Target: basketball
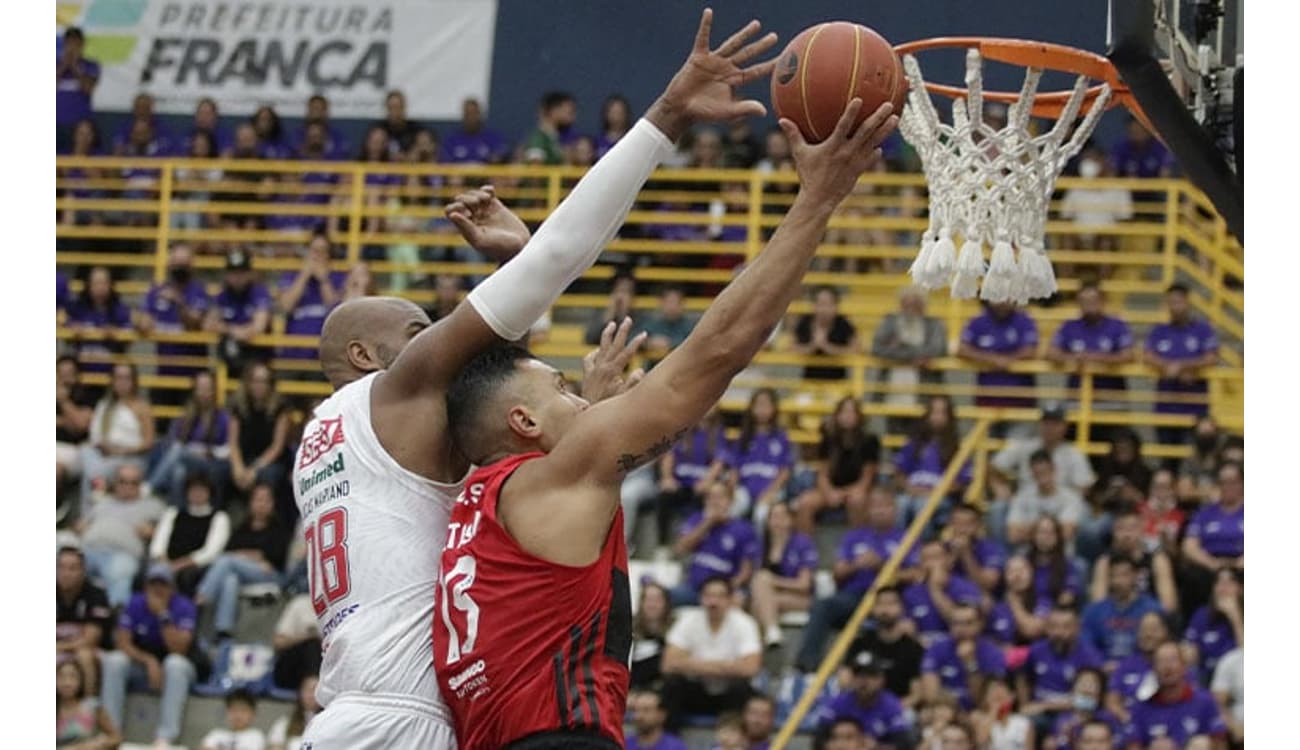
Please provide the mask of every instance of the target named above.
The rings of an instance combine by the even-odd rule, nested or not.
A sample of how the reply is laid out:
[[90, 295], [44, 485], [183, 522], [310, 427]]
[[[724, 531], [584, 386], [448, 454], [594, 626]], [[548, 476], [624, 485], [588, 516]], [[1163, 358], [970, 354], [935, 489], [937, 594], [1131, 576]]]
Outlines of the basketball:
[[821, 23], [804, 30], [791, 41], [778, 59], [771, 81], [771, 99], [778, 116], [792, 120], [810, 143], [818, 142], [829, 136], [849, 101], [855, 97], [862, 98], [863, 105], [857, 122], [867, 119], [883, 102], [892, 101], [895, 114], [901, 114], [907, 90], [901, 63], [889, 42], [871, 28], [845, 21]]

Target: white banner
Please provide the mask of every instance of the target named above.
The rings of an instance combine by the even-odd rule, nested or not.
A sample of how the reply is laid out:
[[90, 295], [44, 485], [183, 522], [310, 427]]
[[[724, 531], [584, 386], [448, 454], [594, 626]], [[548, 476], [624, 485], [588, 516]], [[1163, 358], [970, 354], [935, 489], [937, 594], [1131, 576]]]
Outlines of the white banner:
[[318, 92], [329, 98], [332, 116], [343, 118], [381, 118], [386, 94], [396, 88], [406, 93], [408, 116], [418, 119], [460, 119], [462, 99], [472, 96], [487, 104], [497, 5], [496, 0], [260, 0], [254, 3], [214, 0], [88, 0], [82, 4], [60, 2], [59, 24], [81, 26], [87, 37], [86, 57], [99, 61], [103, 71], [92, 102], [97, 111], [129, 111], [135, 94], [144, 91], [154, 96], [157, 112], [189, 114], [203, 96], [217, 100], [222, 114], [250, 115], [261, 105], [271, 105], [283, 116], [302, 116], [308, 97]]

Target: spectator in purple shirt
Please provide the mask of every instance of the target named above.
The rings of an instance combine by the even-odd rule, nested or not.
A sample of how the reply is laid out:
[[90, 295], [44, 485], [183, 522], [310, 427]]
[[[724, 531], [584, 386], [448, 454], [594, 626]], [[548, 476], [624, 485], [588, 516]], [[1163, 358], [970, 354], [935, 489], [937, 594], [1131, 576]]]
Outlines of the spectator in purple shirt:
[[64, 33], [57, 64], [56, 105], [56, 129], [59, 151], [63, 152], [71, 146], [73, 131], [77, 123], [93, 117], [92, 97], [100, 76], [100, 67], [98, 62], [83, 57], [85, 39], [82, 30], [77, 27], [69, 27]]
[[954, 560], [954, 572], [972, 581], [990, 594], [997, 588], [1002, 579], [1002, 569], [1006, 563], [1006, 552], [998, 542], [985, 537], [981, 513], [975, 506], [962, 502], [953, 507], [947, 526], [942, 535]]
[[1212, 601], [1192, 614], [1184, 634], [1184, 641], [1192, 646], [1192, 653], [1197, 657], [1194, 661], [1199, 670], [1200, 684], [1209, 684], [1220, 659], [1230, 651], [1244, 643], [1243, 588], [1239, 570], [1224, 568], [1217, 573], [1214, 585]]
[[154, 98], [147, 93], [141, 92], [134, 97], [130, 115], [113, 139], [113, 150], [117, 151], [130, 141], [132, 131], [137, 122], [147, 123], [150, 129], [159, 139], [163, 146], [164, 155], [168, 155], [174, 152], [177, 144], [173, 142], [167, 129], [161, 120], [155, 113]]
[[[85, 181], [101, 179], [105, 176], [104, 169], [73, 167], [57, 169], [58, 179], [73, 182], [76, 186], [60, 189], [57, 194], [59, 198], [84, 199], [98, 199], [105, 197], [105, 192], [98, 188], [84, 187]], [[102, 156], [103, 152], [98, 129], [93, 121], [86, 119], [74, 124], [69, 152], [72, 156], [85, 157]], [[74, 226], [98, 225], [104, 222], [103, 213], [75, 208], [61, 210], [58, 221], [63, 225]], [[80, 243], [60, 241], [56, 249], [76, 248]]]
[[[931, 396], [927, 402], [925, 413], [915, 422], [911, 438], [893, 458], [894, 480], [902, 494], [903, 512], [899, 520], [902, 526], [907, 526], [922, 510], [958, 450], [959, 442], [954, 407], [949, 396]], [[931, 518], [930, 527], [937, 528], [946, 522], [947, 509], [971, 480], [972, 465], [968, 460], [958, 472], [949, 493]]]
[[[1167, 289], [1166, 300], [1170, 318], [1170, 323], [1153, 326], [1145, 342], [1145, 361], [1160, 372], [1156, 390], [1161, 393], [1194, 398], [1208, 394], [1208, 382], [1199, 376], [1202, 369], [1215, 365], [1218, 361], [1219, 342], [1215, 331], [1207, 321], [1192, 317], [1187, 287], [1181, 284], [1173, 284]], [[1209, 412], [1206, 403], [1156, 402], [1157, 413], [1203, 416]], [[1161, 427], [1156, 430], [1161, 443], [1182, 445], [1188, 441], [1190, 429], [1182, 427]]]
[[752, 526], [747, 520], [731, 517], [732, 492], [725, 482], [716, 482], [706, 490], [703, 510], [688, 518], [674, 550], [679, 557], [691, 557], [686, 572], [686, 582], [672, 590], [671, 599], [674, 606], [697, 605], [701, 587], [712, 577], [726, 577], [734, 588], [739, 589], [747, 585], [760, 555], [757, 536]]
[[1128, 121], [1125, 138], [1117, 143], [1112, 149], [1110, 157], [1118, 177], [1154, 178], [1171, 176], [1174, 163], [1173, 157], [1162, 143], [1153, 137], [1143, 124], [1136, 117]]
[[628, 703], [631, 715], [631, 724], [635, 730], [626, 737], [626, 750], [687, 750], [687, 746], [681, 738], [664, 730], [667, 716], [660, 694], [652, 690], [636, 691], [629, 696]]
[[820, 443], [817, 456], [821, 463], [817, 470], [815, 486], [801, 494], [794, 502], [800, 530], [808, 534], [813, 533], [816, 517], [820, 511], [830, 509], [845, 509], [850, 518], [860, 518], [865, 511], [865, 503], [869, 487], [873, 484], [880, 459], [880, 443], [878, 438], [867, 431], [861, 408], [855, 396], [846, 396], [838, 402], [832, 415], [822, 422]]
[[127, 690], [162, 691], [156, 739], [170, 743], [179, 737], [186, 698], [191, 685], [202, 676], [193, 658], [201, 653], [193, 647], [197, 615], [193, 601], [176, 592], [172, 572], [165, 563], [153, 563], [147, 572], [144, 592], [134, 595], [121, 614], [115, 634], [116, 650], [104, 654], [102, 696], [105, 709], [116, 726], [123, 726]]
[[1177, 644], [1167, 643], [1158, 647], [1154, 655], [1154, 668], [1158, 689], [1153, 696], [1134, 705], [1126, 745], [1129, 750], [1147, 750], [1158, 738], [1169, 738], [1175, 747], [1186, 747], [1193, 738], [1207, 738], [1217, 750], [1224, 748], [1227, 732], [1220, 708], [1210, 693], [1191, 682], [1187, 676], [1187, 665]]
[[280, 119], [274, 108], [267, 105], [260, 106], [250, 119], [252, 123], [257, 136], [259, 149], [263, 158], [273, 160], [285, 159], [290, 157], [292, 151], [287, 143]]
[[927, 647], [938, 637], [947, 633], [949, 625], [959, 606], [972, 606], [984, 611], [986, 602], [983, 592], [976, 584], [952, 572], [953, 562], [951, 554], [943, 543], [937, 540], [931, 540], [922, 547], [920, 553], [921, 580], [903, 589], [903, 601], [907, 616], [913, 624], [918, 638]]
[[1049, 516], [1043, 516], [1034, 524], [1027, 555], [1033, 567], [1035, 592], [1039, 598], [1058, 604], [1064, 601], [1073, 606], [1082, 604], [1084, 591], [1082, 576], [1074, 558], [1067, 553], [1061, 524]]
[[973, 709], [977, 698], [984, 693], [986, 679], [1005, 679], [1007, 669], [1003, 652], [995, 642], [981, 634], [983, 623], [978, 607], [970, 604], [958, 604], [953, 607], [950, 619], [952, 636], [938, 635], [926, 650], [922, 663], [922, 694], [926, 700], [935, 700], [942, 689], [957, 697], [965, 711]]
[[[170, 249], [166, 280], [152, 285], [146, 294], [136, 324], [144, 336], [152, 336], [158, 332], [164, 335], [199, 331], [211, 304], [205, 285], [201, 280], [194, 278], [192, 250], [188, 244], [178, 243]], [[206, 358], [209, 354], [207, 344], [158, 342], [156, 351], [160, 357], [195, 357]], [[158, 369], [160, 375], [191, 376], [198, 369], [191, 365], [166, 364], [165, 359]], [[159, 394], [161, 403], [178, 403], [185, 397], [183, 392], [167, 391]]]
[[1185, 612], [1193, 610], [1208, 599], [1214, 576], [1219, 569], [1227, 567], [1244, 572], [1244, 470], [1242, 464], [1230, 462], [1219, 467], [1219, 500], [1205, 505], [1190, 520], [1185, 529], [1182, 548], [1184, 566], [1179, 575], [1183, 582], [1183, 604]]
[[603, 157], [630, 129], [632, 122], [630, 106], [626, 98], [619, 94], [613, 94], [606, 98], [601, 109], [601, 124], [599, 133], [596, 140], [596, 152], [597, 158]]
[[1080, 636], [1078, 618], [1073, 608], [1058, 604], [1049, 614], [1046, 621], [1045, 636], [1030, 647], [1023, 669], [1017, 678], [1017, 689], [1023, 712], [1032, 717], [1041, 735], [1046, 736], [1059, 715], [1073, 709], [1072, 686], [1077, 672], [1085, 668], [1102, 669], [1102, 657]]
[[481, 105], [477, 99], [470, 97], [462, 101], [462, 115], [460, 128], [447, 136], [442, 145], [442, 160], [447, 163], [472, 163], [495, 164], [504, 162], [509, 156], [509, 145], [501, 134], [487, 127], [484, 121]]
[[[1077, 390], [1081, 382], [1079, 372], [1087, 365], [1116, 365], [1131, 362], [1135, 359], [1134, 340], [1130, 326], [1125, 321], [1104, 314], [1104, 296], [1097, 281], [1088, 280], [1081, 285], [1076, 297], [1080, 311], [1080, 317], [1066, 322], [1057, 330], [1045, 354], [1045, 358], [1058, 364], [1071, 373], [1067, 386], [1072, 391]], [[1122, 376], [1096, 375], [1093, 379], [1093, 388], [1099, 392], [1125, 391], [1126, 383]], [[1107, 393], [1095, 393], [1098, 402], [1107, 403]]]
[[190, 150], [190, 146], [188, 142], [196, 133], [205, 133], [211, 141], [213, 146], [213, 154], [226, 154], [233, 144], [230, 133], [220, 123], [218, 107], [215, 100], [205, 96], [197, 103], [191, 126], [191, 133], [183, 147], [187, 154]]
[[228, 444], [229, 414], [217, 404], [215, 378], [211, 372], [201, 371], [193, 376], [190, 398], [181, 415], [172, 422], [169, 432], [161, 447], [160, 457], [150, 474], [149, 483], [160, 495], [166, 495], [174, 507], [180, 508], [185, 504], [184, 489], [187, 476], [199, 472], [207, 476], [218, 492], [217, 507], [224, 507], [224, 492], [229, 476], [229, 448]]
[[1107, 661], [1108, 668], [1112, 668], [1122, 659], [1129, 656], [1137, 650], [1137, 633], [1141, 619], [1147, 612], [1160, 612], [1160, 605], [1156, 600], [1139, 589], [1136, 568], [1130, 559], [1118, 557], [1109, 564], [1109, 596], [1091, 604], [1084, 610], [1082, 627], [1085, 638]]
[[[838, 558], [832, 570], [839, 589], [830, 597], [817, 600], [810, 613], [809, 621], [804, 630], [796, 664], [804, 672], [814, 672], [820, 662], [825, 641], [834, 631], [845, 624], [863, 596], [872, 586], [879, 571], [900, 546], [904, 533], [896, 524], [896, 502], [888, 487], [878, 485], [872, 489], [868, 499], [865, 525], [852, 527], [845, 534], [840, 544]], [[914, 549], [906, 553], [898, 578], [905, 580], [915, 580], [917, 557]]]
[[752, 611], [764, 633], [765, 643], [770, 647], [780, 645], [782, 638], [779, 615], [790, 611], [807, 611], [812, 603], [813, 579], [818, 563], [818, 552], [815, 544], [809, 536], [793, 528], [793, 516], [787, 503], [775, 503], [768, 514], [759, 566], [752, 577]]
[[968, 322], [962, 332], [957, 355], [982, 368], [976, 383], [983, 392], [974, 400], [977, 406], [1033, 408], [1035, 402], [1033, 398], [991, 394], [982, 389], [1012, 388], [1031, 389], [1036, 385], [1034, 375], [1009, 372], [1010, 365], [1018, 361], [1032, 359], [1036, 356], [1039, 340], [1037, 325], [1030, 316], [1009, 302], [987, 304], [985, 312]]
[[912, 721], [898, 697], [885, 688], [885, 674], [887, 666], [882, 658], [869, 651], [860, 651], [850, 656], [846, 663], [852, 673], [850, 688], [840, 693], [818, 709], [816, 717], [819, 737], [825, 738], [836, 721], [846, 718], [855, 720], [864, 733], [880, 743], [894, 747], [912, 747], [915, 741]]
[[[320, 94], [313, 94], [307, 101], [303, 126], [294, 140], [295, 148], [301, 159], [331, 160], [344, 158], [349, 151], [346, 140], [341, 133], [330, 124], [329, 102], [327, 98]], [[314, 146], [308, 148], [307, 143], [319, 137], [320, 145], [319, 150]], [[314, 136], [311, 132], [314, 126], [319, 126], [319, 136]], [[303, 155], [307, 152], [318, 154], [310, 157]]]
[[266, 286], [256, 279], [252, 266], [252, 258], [246, 250], [237, 247], [229, 253], [226, 259], [226, 268], [222, 286], [207, 314], [204, 324], [204, 329], [220, 336], [217, 353], [226, 363], [233, 377], [238, 377], [249, 362], [269, 358], [269, 350], [253, 345], [254, 338], [268, 333], [270, 329], [272, 304], [271, 296]]
[[730, 465], [738, 482], [739, 515], [748, 515], [752, 510], [756, 518], [761, 518], [772, 503], [781, 499], [795, 463], [795, 456], [786, 431], [779, 426], [779, 402], [775, 389], [761, 388], [753, 394], [742, 422], [741, 433], [729, 452]]
[[1153, 660], [1156, 649], [1161, 645], [1171, 640], [1171, 633], [1164, 616], [1157, 612], [1149, 612], [1141, 618], [1137, 633], [1136, 648], [1134, 652], [1119, 662], [1109, 674], [1106, 691], [1105, 704], [1108, 711], [1126, 724], [1131, 718], [1132, 708], [1139, 700], [1148, 696], [1147, 690], [1154, 690], [1155, 683]]
[[[320, 230], [313, 234], [304, 253], [302, 267], [298, 272], [285, 274], [281, 279], [277, 308], [286, 316], [285, 335], [319, 337], [325, 319], [334, 306], [341, 301], [342, 289], [346, 274], [330, 271], [331, 244], [329, 238]], [[280, 350], [280, 357], [312, 360], [317, 357], [317, 350], [313, 348], [287, 347]]]
[[68, 325], [72, 330], [77, 353], [84, 373], [108, 373], [112, 365], [107, 361], [108, 355], [124, 353], [132, 324], [131, 309], [119, 298], [110, 269], [105, 266], [93, 266], [86, 275], [83, 290], [68, 312]]
[[[1123, 730], [1123, 722], [1100, 705], [1105, 685], [1104, 675], [1101, 671], [1089, 668], [1078, 670], [1074, 680], [1071, 697], [1073, 709], [1060, 715], [1055, 722], [1044, 746], [1049, 750], [1068, 750], [1079, 746], [1081, 734], [1088, 725], [1099, 722], [1109, 729], [1110, 737], [1121, 737]], [[1106, 750], [1110, 750], [1111, 744], [1106, 744]]]
[[756, 694], [747, 701], [741, 715], [742, 723], [742, 730], [747, 744], [745, 750], [769, 750], [770, 741], [776, 729], [776, 703], [771, 697], [761, 694]]
[[1007, 559], [1004, 572], [1005, 583], [1002, 598], [993, 605], [987, 620], [987, 633], [1000, 642], [1023, 650], [1027, 646], [1041, 637], [1045, 629], [1046, 618], [1052, 607], [1052, 600], [1039, 596], [1035, 589], [1032, 566], [1025, 557], [1017, 555]]
[[661, 546], [670, 538], [670, 528], [674, 515], [683, 507], [693, 507], [699, 503], [700, 491], [710, 486], [722, 476], [727, 462], [727, 443], [719, 409], [715, 405], [696, 426], [675, 444], [672, 450], [660, 459], [656, 513], [658, 537]]

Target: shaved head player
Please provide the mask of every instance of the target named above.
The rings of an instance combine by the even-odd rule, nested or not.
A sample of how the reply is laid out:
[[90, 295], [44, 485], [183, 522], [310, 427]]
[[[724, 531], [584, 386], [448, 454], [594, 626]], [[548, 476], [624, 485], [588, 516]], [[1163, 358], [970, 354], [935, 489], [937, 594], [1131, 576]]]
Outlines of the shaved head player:
[[[364, 750], [370, 748], [455, 748], [453, 729], [436, 683], [429, 633], [440, 555], [452, 505], [471, 466], [447, 430], [446, 392], [466, 362], [492, 345], [521, 338], [566, 287], [588, 268], [622, 223], [644, 181], [692, 124], [763, 114], [761, 103], [735, 100], [733, 87], [767, 72], [739, 67], [776, 41], [772, 36], [745, 47], [751, 26], [717, 52], [695, 50], [642, 120], [585, 176], [517, 255], [471, 292], [466, 301], [434, 325], [411, 303], [389, 299], [362, 299], [341, 305], [325, 322], [320, 347], [323, 369], [336, 392], [314, 411], [295, 460], [294, 489], [307, 543], [310, 592], [322, 633], [323, 660], [317, 697], [326, 710], [307, 727], [303, 746], [312, 750]], [[508, 255], [528, 232], [487, 190], [470, 193], [448, 207], [448, 216], [475, 247]], [[627, 337], [625, 325], [614, 348]]]
[[627, 473], [663, 454], [714, 405], [732, 379], [760, 349], [796, 294], [833, 211], [854, 187], [859, 176], [881, 158], [877, 147], [898, 123], [887, 103], [856, 128], [852, 126], [862, 101], [852, 101], [829, 138], [816, 146], [806, 144], [790, 120], [780, 121], [792, 145], [802, 188], [767, 247], [716, 299], [688, 337], [634, 387], [594, 406], [567, 391], [560, 372], [513, 345], [496, 346], [473, 360], [459, 376], [446, 397], [452, 435], [477, 468], [453, 511], [442, 561], [442, 581], [433, 630], [438, 679], [465, 750], [570, 748], [621, 749], [631, 640], [631, 607], [619, 488]]

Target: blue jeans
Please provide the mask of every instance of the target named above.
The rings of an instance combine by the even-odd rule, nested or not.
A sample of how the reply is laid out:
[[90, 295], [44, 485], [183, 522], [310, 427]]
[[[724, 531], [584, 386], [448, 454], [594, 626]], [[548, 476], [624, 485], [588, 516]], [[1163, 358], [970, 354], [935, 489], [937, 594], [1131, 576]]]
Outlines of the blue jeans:
[[124, 606], [130, 598], [134, 580], [140, 568], [140, 558], [123, 551], [106, 548], [88, 548], [83, 549], [88, 575], [101, 580], [104, 584], [110, 605], [114, 607]]
[[155, 465], [148, 478], [149, 485], [161, 496], [164, 492], [172, 505], [180, 510], [186, 506], [185, 487], [186, 477], [192, 473], [205, 474], [213, 484], [213, 505], [218, 508], [224, 508], [225, 490], [229, 474], [229, 461], [222, 459], [206, 458], [189, 453], [180, 442], [170, 442]]
[[1004, 547], [1008, 546], [1006, 542], [1006, 528], [1010, 505], [1009, 500], [998, 499], [989, 503], [986, 519], [986, 525], [990, 539], [999, 543]]
[[279, 583], [280, 575], [274, 571], [268, 571], [259, 564], [241, 556], [228, 553], [222, 555], [207, 569], [197, 589], [197, 594], [202, 600], [215, 604], [214, 627], [218, 633], [228, 634], [232, 632], [237, 621], [240, 590], [243, 585], [257, 583]]
[[[101, 660], [102, 668], [101, 700], [106, 711], [117, 727], [123, 727], [127, 689], [138, 692], [148, 690], [148, 674], [144, 664], [130, 659], [125, 653], [116, 650], [104, 653]], [[163, 675], [159, 725], [156, 732], [156, 738], [172, 741], [180, 735], [182, 718], [188, 693], [197, 676], [194, 666], [187, 658], [176, 654], [168, 654], [162, 661]]]
[[825, 643], [834, 629], [842, 628], [846, 624], [861, 601], [864, 592], [859, 592], [841, 590], [830, 597], [816, 600], [810, 612], [808, 623], [804, 629], [801, 645], [794, 665], [803, 672], [816, 672], [823, 656]]

